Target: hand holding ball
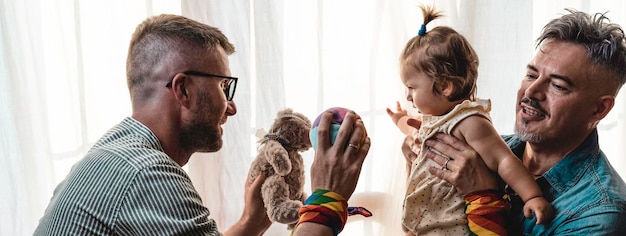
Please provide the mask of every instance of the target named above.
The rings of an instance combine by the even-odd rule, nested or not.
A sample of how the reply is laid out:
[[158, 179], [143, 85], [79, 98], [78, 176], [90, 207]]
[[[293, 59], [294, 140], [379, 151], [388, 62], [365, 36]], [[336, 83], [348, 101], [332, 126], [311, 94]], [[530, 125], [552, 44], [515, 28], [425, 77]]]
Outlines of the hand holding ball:
[[[328, 111], [332, 111], [333, 115], [331, 122], [330, 129], [330, 145], [333, 145], [336, 139], [337, 134], [346, 114], [349, 110], [345, 108], [341, 107], [334, 107], [327, 110]], [[318, 136], [318, 128], [321, 117], [321, 113], [315, 120], [312, 125], [310, 132], [310, 139], [313, 149], [316, 150], [317, 148]], [[363, 133], [364, 137], [367, 137], [366, 133]], [[360, 144], [352, 144], [355, 145], [361, 145]]]

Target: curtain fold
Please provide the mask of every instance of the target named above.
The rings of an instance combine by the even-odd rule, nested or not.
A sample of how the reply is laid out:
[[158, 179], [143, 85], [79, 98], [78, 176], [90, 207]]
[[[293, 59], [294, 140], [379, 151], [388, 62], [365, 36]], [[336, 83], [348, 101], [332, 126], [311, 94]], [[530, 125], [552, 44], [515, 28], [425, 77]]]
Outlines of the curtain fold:
[[[131, 113], [125, 78], [125, 63], [128, 43], [136, 25], [148, 16], [163, 13], [180, 14], [220, 28], [236, 47], [236, 53], [229, 58], [232, 75], [240, 78], [235, 99], [238, 111], [224, 126], [224, 148], [217, 153], [195, 153], [185, 168], [220, 229], [224, 230], [238, 220], [243, 208], [243, 191], [248, 168], [256, 155], [257, 141], [256, 130], [269, 128], [278, 110], [289, 107], [313, 119], [328, 107], [340, 106], [352, 109], [362, 116], [373, 144], [364, 166], [357, 188], [349, 203], [371, 209], [374, 217], [351, 216], [342, 235], [401, 235], [400, 219], [406, 172], [399, 146], [404, 138], [383, 110], [399, 101], [408, 108], [398, 71], [398, 57], [407, 40], [416, 34], [422, 22], [419, 4], [433, 5], [444, 13], [444, 17], [429, 24], [429, 29], [439, 25], [450, 26], [463, 34], [472, 43], [480, 58], [478, 96], [492, 99], [492, 121], [500, 133], [509, 135], [513, 131], [515, 94], [535, 49], [534, 41], [544, 24], [571, 8], [588, 12], [607, 12], [612, 21], [626, 27], [626, 3], [618, 0], [537, 1], [433, 0], [262, 1], [240, 0], [132, 1], [0, 0], [0, 187], [0, 235], [31, 235], [51, 197], [54, 188], [64, 177], [72, 166], [106, 130]], [[626, 177], [626, 161], [623, 157], [626, 135], [624, 93], [621, 92], [611, 113], [598, 126], [602, 148], [621, 175]], [[285, 225], [275, 223], [265, 235], [289, 235]], [[307, 176], [313, 157], [313, 151], [303, 152]], [[311, 191], [308, 176], [305, 190]]]

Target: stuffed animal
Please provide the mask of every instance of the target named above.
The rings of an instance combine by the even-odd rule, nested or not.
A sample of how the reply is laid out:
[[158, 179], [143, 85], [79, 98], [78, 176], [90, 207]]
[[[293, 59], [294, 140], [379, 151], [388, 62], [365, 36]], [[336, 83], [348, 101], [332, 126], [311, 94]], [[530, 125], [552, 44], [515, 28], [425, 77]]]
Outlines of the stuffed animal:
[[278, 111], [277, 116], [270, 128], [269, 133], [260, 135], [257, 131], [257, 136], [261, 136], [259, 141], [261, 145], [258, 150], [258, 154], [251, 167], [251, 176], [253, 180], [262, 173], [267, 177], [262, 186], [261, 193], [267, 213], [271, 221], [287, 224], [291, 227], [299, 220], [298, 211], [307, 197], [304, 191], [304, 182], [305, 180], [303, 159], [300, 153], [311, 148], [311, 142], [309, 137], [309, 133], [311, 126], [311, 122], [307, 117], [288, 108]]

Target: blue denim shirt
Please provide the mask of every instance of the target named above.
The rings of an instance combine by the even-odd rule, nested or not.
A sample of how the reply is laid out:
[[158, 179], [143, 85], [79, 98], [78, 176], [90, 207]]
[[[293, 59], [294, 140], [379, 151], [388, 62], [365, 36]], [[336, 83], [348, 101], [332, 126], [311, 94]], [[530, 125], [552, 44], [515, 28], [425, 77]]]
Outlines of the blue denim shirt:
[[[543, 225], [535, 225], [535, 219], [526, 219], [523, 215], [523, 203], [518, 197], [512, 197], [512, 217], [509, 223], [511, 235], [595, 235], [626, 235], [626, 185], [608, 161], [605, 155], [599, 148], [597, 130], [594, 130], [579, 147], [567, 155], [541, 177], [537, 181], [547, 200], [552, 203], [556, 210], [556, 216], [550, 223]], [[521, 158], [525, 148], [525, 144], [515, 136], [502, 136], [517, 157]]]

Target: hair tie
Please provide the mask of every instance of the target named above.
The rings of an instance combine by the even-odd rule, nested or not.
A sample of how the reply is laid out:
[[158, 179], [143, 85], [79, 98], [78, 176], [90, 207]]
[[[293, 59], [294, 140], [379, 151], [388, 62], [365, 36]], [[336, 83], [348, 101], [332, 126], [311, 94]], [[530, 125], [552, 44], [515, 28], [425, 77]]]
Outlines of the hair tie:
[[424, 24], [422, 24], [419, 31], [418, 30], [418, 35], [421, 36], [425, 35], [426, 33], [426, 25]]

